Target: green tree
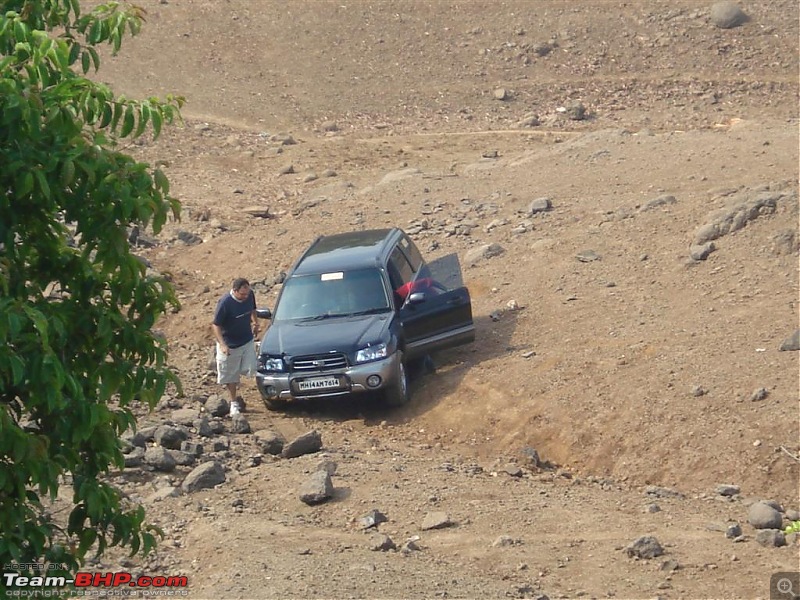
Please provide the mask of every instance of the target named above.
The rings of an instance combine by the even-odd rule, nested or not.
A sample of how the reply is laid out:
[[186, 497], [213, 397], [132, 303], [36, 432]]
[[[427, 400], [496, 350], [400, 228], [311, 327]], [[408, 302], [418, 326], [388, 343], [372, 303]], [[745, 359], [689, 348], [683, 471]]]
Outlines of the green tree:
[[[85, 76], [101, 64], [96, 47], [108, 44], [116, 53], [125, 33], [138, 34], [145, 15], [141, 9], [112, 2], [82, 13], [79, 0], [0, 0], [0, 311], [0, 564], [49, 560], [75, 571], [91, 548], [101, 553], [110, 545], [126, 546], [133, 554], [150, 550], [158, 532], [146, 523], [143, 508], [129, 503], [102, 475], [124, 465], [119, 436], [136, 425], [132, 409], [140, 402], [154, 406], [170, 382], [181, 384], [167, 364], [166, 345], [150, 330], [161, 314], [178, 305], [172, 286], [164, 279], [147, 273], [145, 265], [129, 251], [128, 230], [134, 225], [159, 231], [170, 216], [179, 217], [180, 203], [170, 195], [166, 175], [118, 150], [117, 139], [137, 137], [150, 130], [157, 137], [163, 124], [178, 119], [182, 98], [132, 100], [115, 96], [109, 88]], [[72, 504], [68, 519], [56, 520], [47, 511], [48, 498], [55, 499], [60, 486], [71, 486]]]

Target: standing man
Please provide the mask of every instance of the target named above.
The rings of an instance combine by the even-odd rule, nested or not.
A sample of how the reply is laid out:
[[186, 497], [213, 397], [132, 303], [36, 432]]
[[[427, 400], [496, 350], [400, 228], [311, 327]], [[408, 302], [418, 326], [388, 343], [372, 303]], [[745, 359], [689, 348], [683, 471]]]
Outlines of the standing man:
[[217, 303], [212, 324], [212, 328], [216, 339], [216, 358], [218, 377], [218, 383], [226, 385], [230, 398], [230, 416], [237, 414], [245, 409], [244, 399], [237, 394], [241, 374], [252, 378], [256, 374], [257, 362], [253, 338], [258, 335], [259, 327], [257, 318], [255, 297], [248, 281], [243, 278], [236, 278], [232, 283], [231, 290], [222, 297]]

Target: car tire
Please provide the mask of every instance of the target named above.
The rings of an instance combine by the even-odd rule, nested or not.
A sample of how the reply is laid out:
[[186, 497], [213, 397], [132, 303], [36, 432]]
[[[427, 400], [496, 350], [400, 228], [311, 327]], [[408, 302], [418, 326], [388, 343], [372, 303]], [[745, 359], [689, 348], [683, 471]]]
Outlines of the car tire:
[[407, 403], [410, 399], [410, 392], [407, 371], [401, 354], [398, 364], [398, 371], [394, 381], [390, 387], [385, 391], [385, 401], [388, 406], [401, 406]]
[[271, 411], [277, 411], [285, 409], [287, 403], [283, 400], [272, 399], [268, 399], [262, 396], [262, 399], [266, 408]]

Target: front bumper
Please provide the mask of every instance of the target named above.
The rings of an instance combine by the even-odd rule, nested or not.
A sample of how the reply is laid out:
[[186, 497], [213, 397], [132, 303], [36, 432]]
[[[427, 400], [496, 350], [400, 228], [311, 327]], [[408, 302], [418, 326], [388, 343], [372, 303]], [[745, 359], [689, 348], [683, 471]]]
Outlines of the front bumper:
[[[257, 386], [264, 399], [285, 401], [289, 400], [346, 396], [350, 394], [381, 390], [392, 384], [397, 376], [400, 354], [395, 353], [384, 359], [351, 366], [341, 369], [321, 371], [308, 371], [300, 373], [270, 373], [258, 372], [256, 376]], [[338, 382], [335, 387], [329, 385], [333, 377]], [[319, 384], [318, 388], [302, 389]], [[376, 385], [375, 375], [379, 378]]]

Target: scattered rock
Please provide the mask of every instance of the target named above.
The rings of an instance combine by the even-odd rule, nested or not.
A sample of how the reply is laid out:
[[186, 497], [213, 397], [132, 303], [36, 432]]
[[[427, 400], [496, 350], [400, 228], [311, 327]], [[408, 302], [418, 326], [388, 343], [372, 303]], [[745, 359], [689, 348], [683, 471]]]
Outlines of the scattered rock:
[[754, 195], [750, 193], [745, 193], [733, 197], [725, 207], [715, 211], [708, 215], [706, 224], [696, 230], [695, 235], [694, 245], [701, 245], [743, 228], [748, 222], [757, 218], [762, 215], [774, 213], [778, 202], [789, 197], [781, 192], [762, 191]]
[[728, 484], [719, 484], [716, 488], [716, 493], [722, 496], [731, 497], [740, 493], [740, 487], [736, 485]]
[[672, 488], [650, 485], [645, 488], [645, 494], [651, 496], [662, 498], [673, 498], [684, 499], [686, 495]]
[[528, 467], [537, 469], [541, 468], [542, 464], [538, 452], [534, 448], [530, 447], [526, 447], [521, 450], [521, 454], [524, 462]]
[[569, 119], [577, 121], [585, 120], [587, 116], [587, 109], [582, 103], [578, 102], [570, 105], [566, 107], [566, 114]]
[[727, 526], [725, 533], [727, 539], [736, 539], [742, 535], [742, 530], [740, 524], [731, 524]]
[[230, 410], [229, 402], [222, 397], [215, 394], [206, 399], [205, 408], [207, 413], [215, 417], [223, 417], [228, 415]]
[[422, 530], [429, 530], [446, 528], [454, 525], [455, 524], [445, 512], [430, 512], [432, 513], [427, 513], [422, 522], [421, 527]]
[[735, 2], [725, 0], [713, 4], [710, 11], [710, 19], [714, 26], [724, 29], [734, 28], [746, 22], [747, 16]]
[[192, 456], [197, 457], [201, 456], [203, 452], [203, 448], [202, 444], [194, 442], [188, 441], [184, 441], [181, 445], [181, 451]]
[[259, 443], [262, 451], [266, 454], [275, 455], [280, 455], [284, 449], [285, 439], [278, 433], [271, 430], [260, 430], [255, 432], [255, 436]]
[[374, 534], [370, 539], [369, 549], [373, 551], [383, 551], [396, 550], [396, 545], [389, 536], [381, 534]]
[[202, 243], [202, 238], [196, 234], [186, 231], [180, 230], [177, 235], [178, 239], [188, 245], [196, 245]]
[[750, 506], [748, 513], [748, 522], [756, 529], [780, 529], [782, 522], [782, 515], [776, 508], [764, 502], [756, 502]]
[[174, 410], [171, 416], [171, 421], [177, 425], [192, 426], [194, 421], [198, 416], [198, 411], [194, 409], [184, 408], [185, 409]]
[[372, 510], [358, 521], [362, 529], [366, 529], [370, 528], [375, 527], [380, 524], [388, 521], [387, 516], [375, 509]]
[[417, 543], [419, 539], [416, 535], [405, 542], [401, 548], [401, 552], [404, 554], [408, 554], [412, 552], [418, 551], [422, 550], [418, 543]]
[[483, 260], [492, 258], [503, 254], [506, 250], [499, 244], [494, 243], [490, 244], [486, 244], [470, 250], [465, 254], [464, 263], [468, 266], [473, 266]]
[[308, 505], [315, 505], [324, 502], [332, 497], [333, 493], [333, 486], [331, 476], [325, 471], [314, 471], [302, 486], [300, 490], [299, 497], [302, 502]]
[[406, 168], [388, 173], [384, 176], [378, 184], [378, 186], [422, 176], [422, 172], [418, 169], [414, 168]]
[[690, 256], [692, 260], [697, 261], [703, 261], [707, 259], [710, 254], [716, 250], [716, 245], [712, 242], [706, 242], [708, 243], [692, 245], [690, 248]]
[[507, 100], [510, 98], [509, 94], [507, 90], [503, 88], [498, 88], [494, 90], [493, 95], [495, 99], [503, 101]]
[[669, 559], [664, 561], [660, 567], [661, 571], [666, 571], [670, 572], [679, 570], [681, 568], [680, 564], [677, 560], [673, 559]]
[[750, 397], [750, 401], [761, 401], [767, 398], [769, 394], [769, 392], [766, 388], [762, 387], [753, 391]]
[[756, 533], [755, 540], [764, 547], [781, 547], [786, 545], [786, 539], [783, 531], [776, 529], [761, 529]]
[[321, 434], [315, 429], [296, 438], [284, 446], [281, 455], [284, 458], [295, 458], [307, 454], [317, 452], [322, 449], [322, 443]]
[[601, 260], [601, 256], [593, 250], [584, 250], [576, 255], [576, 259], [581, 262], [592, 262]]
[[174, 457], [170, 454], [166, 448], [159, 446], [155, 446], [146, 450], [144, 454], [144, 462], [158, 471], [169, 472], [175, 469], [176, 463]]
[[254, 217], [259, 218], [269, 219], [275, 217], [270, 212], [270, 208], [263, 206], [249, 206], [241, 209], [243, 213], [247, 214]]
[[124, 455], [124, 464], [125, 468], [131, 468], [140, 466], [144, 461], [145, 453], [145, 449], [137, 446], [138, 447], [134, 447], [132, 451]]
[[542, 124], [541, 123], [539, 116], [534, 114], [530, 114], [532, 115], [527, 115], [520, 121], [516, 125], [517, 128], [525, 128], [536, 127]]
[[251, 432], [251, 428], [249, 423], [247, 419], [244, 414], [239, 413], [232, 415], [231, 422], [231, 432], [238, 434], [246, 434]]
[[643, 205], [639, 208], [639, 212], [646, 212], [658, 207], [675, 204], [677, 201], [674, 195], [661, 195], [654, 199], [650, 200]]
[[628, 556], [645, 559], [651, 559], [663, 555], [664, 551], [662, 546], [654, 536], [642, 536], [630, 544], [626, 549]]
[[709, 392], [705, 388], [699, 385], [696, 385], [692, 387], [691, 391], [691, 395], [695, 397], [700, 397], [705, 395]]
[[537, 213], [544, 212], [548, 211], [552, 209], [552, 203], [550, 197], [542, 197], [533, 200], [529, 205], [527, 211], [527, 216], [531, 216]]
[[507, 535], [501, 535], [495, 539], [492, 544], [492, 547], [505, 547], [514, 545], [520, 542], [512, 537]]
[[226, 481], [225, 470], [219, 462], [215, 461], [209, 461], [198, 466], [187, 475], [182, 484], [181, 488], [184, 493], [191, 493], [199, 490], [212, 488]]
[[189, 437], [188, 432], [181, 428], [166, 425], [162, 425], [156, 429], [154, 436], [155, 441], [162, 447], [172, 449], [180, 449], [181, 443]]
[[792, 335], [784, 340], [779, 347], [779, 351], [796, 351], [800, 350], [800, 329], [797, 329]]

